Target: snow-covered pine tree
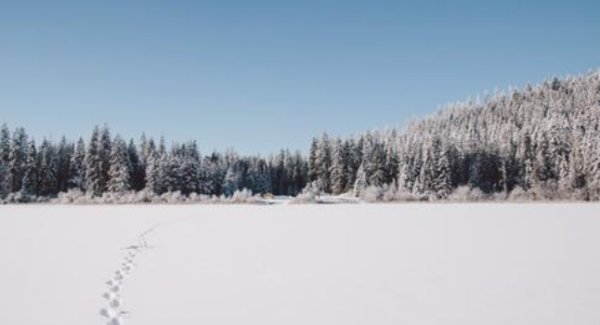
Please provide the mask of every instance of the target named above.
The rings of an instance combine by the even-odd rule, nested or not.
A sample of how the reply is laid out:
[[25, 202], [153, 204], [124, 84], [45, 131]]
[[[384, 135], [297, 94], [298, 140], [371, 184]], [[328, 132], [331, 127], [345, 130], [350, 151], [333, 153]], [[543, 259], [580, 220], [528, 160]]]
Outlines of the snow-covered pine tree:
[[517, 158], [517, 146], [514, 141], [507, 136], [504, 137], [509, 139], [502, 145], [500, 149], [501, 162], [501, 171], [503, 182], [503, 189], [506, 194], [510, 193], [519, 183], [519, 162]]
[[157, 152], [159, 157], [165, 156], [167, 153], [164, 136], [161, 136], [157, 149]]
[[312, 138], [309, 150], [308, 163], [308, 178], [310, 182], [316, 181], [318, 172], [317, 159], [318, 143], [318, 139], [316, 138]]
[[385, 167], [385, 153], [382, 144], [377, 140], [378, 134], [374, 135], [367, 131], [364, 142], [363, 151], [363, 163], [368, 185], [377, 186], [384, 185], [386, 176]]
[[40, 148], [39, 169], [39, 194], [42, 196], [52, 196], [59, 192], [57, 177], [57, 157], [56, 153], [57, 151], [47, 139], [44, 139]]
[[9, 190], [6, 182], [7, 176], [7, 169], [5, 165], [6, 164], [0, 163], [0, 199], [4, 198], [9, 192]]
[[109, 177], [107, 184], [107, 191], [114, 193], [121, 193], [129, 191], [131, 189], [130, 180], [130, 175], [128, 149], [126, 144], [119, 135], [116, 135], [111, 146], [110, 160]]
[[182, 159], [181, 170], [181, 182], [182, 180], [181, 189], [182, 193], [187, 194], [198, 191], [199, 185], [199, 174], [200, 164], [199, 155], [196, 142], [192, 141], [185, 146], [183, 155]]
[[69, 175], [71, 158], [73, 154], [74, 148], [73, 144], [68, 142], [65, 136], [62, 136], [57, 148], [56, 157], [56, 162], [57, 174], [56, 172], [57, 186], [59, 191], [66, 191], [68, 188]]
[[139, 150], [138, 154], [140, 160], [144, 166], [145, 168], [146, 159], [148, 158], [149, 154], [148, 150], [149, 142], [144, 132], [140, 137], [139, 146]]
[[402, 154], [399, 163], [399, 172], [397, 178], [398, 179], [397, 186], [398, 191], [403, 193], [406, 192], [410, 193], [412, 190], [412, 183], [409, 177], [411, 172], [410, 167], [410, 158], [407, 154]]
[[[587, 159], [586, 165], [587, 167], [588, 186], [589, 200], [594, 201], [600, 200], [600, 144], [596, 141], [590, 141], [591, 145], [586, 155]], [[594, 131], [590, 137], [596, 139], [600, 138], [600, 135], [598, 131]]]
[[156, 153], [157, 150], [155, 142], [153, 138], [151, 138], [147, 140], [145, 136], [146, 135], [143, 135], [141, 140], [143, 149], [142, 150], [142, 156], [146, 164], [148, 160], [153, 153]]
[[249, 188], [253, 193], [257, 193], [264, 194], [271, 192], [271, 185], [269, 169], [267, 164], [262, 158], [256, 157], [251, 158], [251, 159], [248, 171], [248, 182]]
[[569, 177], [570, 187], [573, 191], [571, 198], [579, 200], [587, 200], [588, 198], [586, 177], [585, 170], [585, 159], [583, 151], [583, 136], [581, 131], [574, 133], [572, 140], [572, 150], [570, 158], [569, 173], [568, 172]]
[[534, 150], [531, 137], [528, 131], [525, 131], [522, 136], [520, 145], [520, 149], [518, 153], [518, 159], [522, 162], [521, 173], [521, 179], [520, 184], [523, 189], [527, 190], [531, 188], [535, 181], [534, 176], [534, 158], [535, 160]]
[[4, 164], [8, 164], [10, 151], [11, 142], [10, 133], [8, 126], [6, 124], [2, 124], [2, 126], [0, 126], [0, 161], [4, 163]]
[[300, 151], [296, 151], [293, 158], [294, 164], [291, 177], [290, 176], [290, 181], [293, 185], [293, 190], [292, 195], [296, 195], [303, 190], [307, 183], [308, 175], [307, 177], [308, 168], [307, 164], [301, 154]]
[[38, 192], [39, 182], [39, 164], [38, 155], [35, 142], [32, 138], [28, 144], [27, 155], [24, 174], [22, 187], [22, 191], [27, 195], [36, 196], [40, 193]]
[[553, 174], [552, 161], [550, 156], [549, 158], [549, 142], [547, 137], [544, 131], [539, 131], [541, 132], [536, 133], [536, 143], [534, 155], [535, 155], [533, 165], [534, 176], [540, 181], [544, 181], [553, 177], [552, 172]]
[[127, 150], [128, 156], [130, 175], [130, 179], [131, 189], [137, 191], [142, 190], [145, 186], [145, 165], [141, 158], [139, 154], [136, 146], [132, 138], [128, 146]]
[[223, 194], [228, 197], [232, 195], [235, 191], [239, 189], [240, 177], [240, 172], [235, 169], [233, 165], [228, 168], [228, 169], [224, 179], [223, 182], [222, 189], [223, 187]]
[[439, 198], [445, 198], [451, 193], [451, 175], [449, 162], [441, 140], [438, 135], [434, 135], [426, 144], [424, 151], [425, 153], [421, 170], [420, 179], [421, 190], [427, 194], [434, 195]]
[[359, 137], [356, 141], [352, 140], [351, 141], [352, 146], [351, 147], [352, 151], [351, 152], [352, 169], [353, 169], [355, 175], [352, 177], [355, 178], [356, 174], [360, 166], [363, 162], [364, 150], [364, 137]]
[[286, 152], [282, 149], [278, 154], [272, 157], [270, 161], [270, 172], [272, 185], [271, 186], [274, 194], [279, 195], [286, 195], [288, 194], [285, 188], [287, 182], [286, 177], [287, 177], [285, 164], [286, 158]]
[[284, 183], [284, 192], [288, 195], [295, 195], [298, 191], [297, 187], [294, 183], [294, 171], [296, 163], [294, 158], [289, 149], [285, 149], [284, 172], [285, 176]]
[[214, 151], [211, 155], [204, 158], [201, 165], [200, 180], [200, 192], [203, 194], [221, 195], [223, 193], [222, 186], [223, 180], [228, 168], [227, 164], [220, 153]]
[[104, 125], [100, 132], [100, 136], [98, 149], [98, 153], [101, 164], [100, 165], [101, 176], [99, 182], [102, 192], [106, 191], [109, 178], [110, 178], [109, 174], [110, 166], [111, 166], [110, 157], [112, 150], [111, 146], [112, 144], [112, 140], [108, 126]]
[[330, 175], [331, 183], [331, 192], [336, 195], [343, 193], [346, 187], [346, 181], [344, 177], [344, 169], [345, 162], [344, 162], [342, 142], [340, 138], [337, 138], [334, 142], [332, 146], [331, 157]]
[[367, 177], [365, 171], [364, 166], [361, 164], [358, 169], [355, 180], [353, 189], [355, 197], [360, 197], [364, 192], [367, 186]]
[[9, 183], [10, 180], [8, 176], [8, 168], [10, 152], [10, 132], [6, 124], [2, 124], [0, 127], [0, 198], [5, 197], [10, 191], [12, 186]]
[[432, 191], [436, 194], [438, 198], [446, 198], [451, 192], [452, 186], [450, 166], [446, 151], [443, 145], [442, 141], [439, 137], [435, 137], [432, 142], [431, 149], [435, 168], [431, 185], [432, 185]]
[[428, 195], [434, 194], [433, 183], [435, 177], [437, 164], [435, 160], [434, 151], [432, 148], [433, 143], [432, 139], [427, 140], [429, 141], [423, 143], [423, 150], [424, 154], [422, 158], [422, 166], [420, 170], [419, 178], [419, 182], [420, 186], [419, 191], [421, 193], [430, 194]]
[[322, 187], [321, 190], [325, 192], [330, 192], [330, 172], [329, 172], [331, 164], [331, 146], [328, 134], [324, 133], [321, 137], [317, 147], [315, 159], [316, 176], [317, 184]]
[[396, 136], [395, 132], [391, 134], [391, 139], [385, 143], [385, 168], [384, 166], [385, 174], [385, 178], [384, 182], [387, 184], [395, 183], [396, 180], [399, 173], [399, 155], [397, 151], [396, 146], [393, 142], [395, 140]]
[[8, 184], [10, 187], [10, 192], [17, 192], [21, 190], [23, 176], [25, 164], [27, 148], [27, 136], [24, 128], [18, 128], [14, 131], [9, 153], [7, 171], [7, 176]]
[[103, 161], [100, 154], [100, 131], [97, 125], [92, 132], [85, 158], [85, 181], [86, 191], [96, 196], [102, 195], [104, 191], [102, 170]]
[[[170, 154], [166, 152], [166, 149], [163, 150], [164, 146], [159, 144], [158, 155], [159, 153], [158, 160], [158, 177], [160, 186], [159, 189], [160, 189], [158, 193], [168, 192], [173, 189], [171, 179], [173, 173], [171, 169], [172, 166]], [[163, 142], [161, 138], [161, 144]]]
[[356, 173], [358, 167], [355, 161], [360, 160], [355, 155], [356, 150], [354, 141], [346, 139], [343, 144], [342, 149], [342, 157], [344, 165], [343, 177], [345, 181], [345, 187], [342, 192], [347, 192], [353, 189]]
[[164, 153], [160, 160], [160, 170], [159, 174], [163, 191], [169, 192], [182, 191], [182, 176], [181, 172], [182, 160], [181, 151], [176, 150], [172, 150], [169, 154]]
[[85, 144], [83, 139], [79, 138], [75, 146], [73, 154], [69, 165], [70, 169], [69, 174], [68, 189], [78, 189], [84, 192], [85, 188]]
[[148, 148], [146, 168], [145, 172], [146, 176], [145, 188], [149, 191], [158, 194], [162, 193], [162, 186], [160, 180], [160, 158], [154, 147]]

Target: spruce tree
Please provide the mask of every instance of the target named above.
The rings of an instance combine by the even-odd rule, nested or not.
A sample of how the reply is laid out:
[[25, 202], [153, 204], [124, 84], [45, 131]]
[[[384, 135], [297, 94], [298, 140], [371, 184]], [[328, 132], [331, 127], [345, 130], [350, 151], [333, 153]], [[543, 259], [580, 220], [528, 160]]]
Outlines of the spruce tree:
[[332, 147], [330, 172], [331, 184], [331, 193], [335, 195], [343, 193], [346, 187], [346, 181], [344, 171], [344, 163], [343, 151], [341, 139], [337, 138]]
[[68, 142], [64, 135], [60, 140], [56, 154], [57, 174], [56, 173], [57, 183], [57, 187], [59, 191], [67, 191], [68, 187], [69, 176], [71, 157], [73, 154], [74, 148], [72, 144]]
[[150, 191], [154, 193], [158, 194], [162, 193], [162, 186], [160, 180], [160, 158], [154, 148], [149, 151], [148, 155], [146, 167], [146, 179], [145, 188]]
[[318, 173], [317, 158], [318, 142], [317, 138], [313, 138], [310, 145], [308, 163], [308, 177], [310, 182], [316, 181]]
[[163, 153], [159, 159], [159, 176], [161, 192], [172, 192], [180, 190], [180, 185], [178, 181], [180, 177], [180, 157], [173, 152], [167, 153], [163, 151]]
[[238, 189], [240, 178], [239, 172], [235, 170], [234, 166], [230, 166], [224, 178], [222, 187], [223, 189], [223, 194], [226, 196], [230, 196]]
[[10, 151], [10, 132], [5, 123], [0, 128], [0, 198], [5, 197], [10, 191], [12, 187], [9, 183], [8, 170]]
[[200, 165], [199, 154], [197, 148], [196, 142], [192, 141], [185, 146], [185, 150], [183, 154], [181, 166], [181, 190], [183, 194], [189, 194], [193, 192], [198, 192], [199, 183], [199, 173]]
[[139, 154], [136, 146], [132, 138], [129, 143], [127, 152], [129, 164], [131, 189], [137, 191], [142, 190], [145, 186], [145, 165]]
[[93, 131], [90, 139], [87, 152], [85, 158], [85, 184], [87, 192], [97, 196], [101, 196], [105, 189], [103, 185], [103, 174], [102, 170], [103, 162], [100, 152], [100, 129], [96, 126]]
[[108, 182], [110, 177], [109, 172], [111, 165], [110, 158], [112, 150], [111, 148], [112, 140], [109, 129], [107, 125], [105, 125], [100, 132], [100, 136], [98, 150], [98, 156], [100, 163], [100, 175], [99, 184], [102, 192], [106, 191]]
[[435, 172], [433, 176], [432, 183], [432, 189], [435, 194], [440, 198], [446, 198], [450, 194], [452, 189], [450, 165], [447, 155], [447, 152], [443, 146], [441, 139], [437, 136], [433, 141], [431, 148], [435, 165]]
[[298, 190], [294, 182], [294, 171], [296, 168], [296, 162], [294, 158], [288, 148], [285, 152], [284, 169], [284, 174], [285, 176], [283, 184], [286, 195], [294, 195]]
[[17, 128], [14, 132], [10, 148], [7, 167], [7, 180], [10, 192], [17, 192], [21, 190], [27, 150], [27, 136], [25, 130], [22, 128]]
[[129, 157], [126, 143], [117, 135], [114, 139], [111, 145], [109, 177], [107, 185], [107, 191], [114, 193], [121, 193], [129, 191], [131, 189], [130, 180]]
[[580, 200], [588, 200], [585, 166], [583, 148], [583, 137], [581, 132], [576, 132], [572, 138], [573, 143], [572, 146], [572, 152], [570, 157], [569, 172], [569, 179], [570, 187], [573, 191], [572, 198]]
[[331, 165], [331, 146], [328, 134], [324, 133], [319, 141], [316, 153], [315, 162], [316, 171], [316, 176], [317, 184], [322, 187], [320, 189], [325, 192], [330, 192], [330, 174], [329, 170]]
[[85, 168], [85, 144], [83, 139], [79, 138], [75, 146], [74, 150], [69, 166], [68, 189], [78, 189], [84, 192], [85, 188], [85, 175], [86, 177]]
[[365, 164], [365, 171], [367, 175], [369, 185], [380, 186], [386, 183], [386, 179], [387, 175], [385, 168], [385, 153], [382, 144], [378, 142], [374, 142], [370, 148], [371, 150], [368, 154], [367, 152], [368, 158]]
[[44, 139], [40, 148], [40, 157], [39, 180], [40, 178], [39, 187], [39, 193], [43, 196], [51, 196], [59, 192], [57, 177], [57, 157], [55, 148], [53, 146], [48, 140]]
[[4, 163], [0, 162], [0, 199], [4, 198], [9, 192], [8, 186], [7, 183], [7, 169]]
[[294, 188], [291, 194], [296, 195], [301, 192], [304, 187], [306, 186], [308, 177], [307, 174], [308, 169], [307, 164], [299, 151], [294, 154], [294, 165], [290, 179], [290, 182], [294, 183]]
[[394, 145], [391, 141], [387, 141], [385, 145], [385, 178], [384, 183], [389, 184], [395, 182], [399, 172], [399, 156]]
[[4, 163], [4, 165], [7, 165], [9, 160], [11, 142], [10, 133], [9, 129], [6, 124], [3, 124], [0, 128], [0, 163]]
[[357, 197], [361, 197], [364, 192], [367, 186], [367, 179], [364, 167], [361, 163], [358, 170], [356, 175], [356, 179], [354, 183], [354, 195]]
[[342, 147], [342, 157], [344, 168], [343, 173], [343, 177], [345, 181], [345, 187], [342, 192], [347, 192], [352, 190], [354, 183], [356, 174], [355, 163], [356, 157], [354, 157], [355, 150], [354, 145], [354, 141], [349, 140], [345, 140]]
[[36, 147], [34, 140], [30, 140], [28, 146], [26, 162], [23, 180], [22, 189], [23, 192], [28, 195], [36, 196], [40, 193], [38, 192], [39, 182], [39, 167], [38, 155]]
[[264, 194], [271, 192], [271, 187], [270, 176], [267, 163], [261, 158], [255, 157], [251, 159], [250, 165], [248, 171], [248, 180], [249, 188], [253, 193], [257, 193]]

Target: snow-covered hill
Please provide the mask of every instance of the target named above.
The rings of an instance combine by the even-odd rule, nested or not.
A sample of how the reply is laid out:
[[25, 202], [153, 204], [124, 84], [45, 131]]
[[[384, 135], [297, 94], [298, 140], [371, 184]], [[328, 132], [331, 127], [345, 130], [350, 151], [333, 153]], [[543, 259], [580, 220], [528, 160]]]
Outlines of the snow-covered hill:
[[456, 204], [341, 205], [284, 205], [262, 206], [236, 205], [138, 206], [0, 206], [0, 324], [107, 324], [107, 315], [122, 323], [135, 325], [195, 324], [516, 324], [596, 324], [600, 318], [600, 217], [598, 204]]

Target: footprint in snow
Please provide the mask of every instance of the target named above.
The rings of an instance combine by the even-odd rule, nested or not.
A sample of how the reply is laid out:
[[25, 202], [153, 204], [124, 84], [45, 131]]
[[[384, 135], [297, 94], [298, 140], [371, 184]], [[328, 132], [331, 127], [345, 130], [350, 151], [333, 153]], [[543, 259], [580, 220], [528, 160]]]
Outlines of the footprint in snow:
[[[122, 324], [123, 322], [123, 317], [127, 317], [128, 316], [128, 312], [124, 311], [118, 311], [112, 308], [102, 308], [100, 311], [100, 315], [108, 319], [107, 325], [108, 324]], [[113, 322], [117, 321], [120, 323], [115, 323]]]
[[99, 313], [102, 316], [109, 319], [113, 318], [118, 316], [118, 313], [114, 310], [110, 308], [102, 308]]
[[100, 315], [107, 319], [106, 325], [123, 325], [123, 318], [128, 316], [128, 312], [120, 310], [122, 305], [120, 294], [122, 282], [127, 275], [129, 275], [133, 268], [136, 266], [135, 261], [136, 255], [149, 247], [147, 242], [145, 236], [154, 230], [157, 226], [152, 228], [141, 233], [138, 238], [138, 244], [132, 244], [123, 248], [127, 250], [127, 254], [123, 258], [123, 262], [118, 270], [114, 272], [114, 277], [105, 282], [108, 287], [108, 291], [103, 293], [102, 297], [108, 301], [108, 306], [100, 310]]
[[106, 292], [102, 294], [102, 297], [110, 301], [111, 300], [118, 298], [119, 296], [118, 294], [111, 292]]
[[109, 301], [108, 303], [111, 308], [119, 308], [121, 305], [122, 304], [120, 299], [118, 298], [114, 298], [110, 300]]
[[123, 323], [122, 319], [120, 317], [116, 317], [111, 319], [107, 322], [107, 325], [122, 325]]

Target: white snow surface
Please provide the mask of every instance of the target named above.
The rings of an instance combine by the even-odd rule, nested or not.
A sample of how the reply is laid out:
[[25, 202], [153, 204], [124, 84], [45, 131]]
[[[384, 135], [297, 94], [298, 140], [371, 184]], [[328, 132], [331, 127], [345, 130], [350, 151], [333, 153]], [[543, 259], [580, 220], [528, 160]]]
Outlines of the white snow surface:
[[[210, 205], [68, 206], [33, 205], [0, 206], [0, 324], [113, 324], [150, 325], [179, 324], [244, 325], [345, 324], [599, 324], [600, 313], [600, 204], [332, 204], [328, 205]], [[125, 275], [120, 282], [116, 275], [117, 270]]]

